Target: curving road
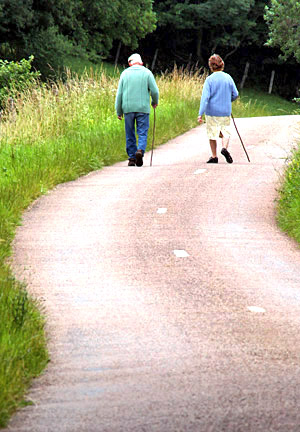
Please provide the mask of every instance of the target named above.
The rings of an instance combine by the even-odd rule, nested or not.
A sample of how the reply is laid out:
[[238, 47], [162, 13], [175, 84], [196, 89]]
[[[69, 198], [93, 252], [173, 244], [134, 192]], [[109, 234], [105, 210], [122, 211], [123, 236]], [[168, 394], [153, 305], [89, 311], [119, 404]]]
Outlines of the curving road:
[[300, 116], [237, 119], [237, 125], [247, 147], [251, 162], [249, 164], [235, 133], [231, 145], [234, 164], [228, 165], [221, 155], [219, 165], [205, 164], [209, 155], [205, 127], [199, 127], [155, 150], [151, 169], [147, 153], [144, 168], [127, 167], [123, 162], [60, 186], [39, 200], [25, 213], [23, 226], [18, 230], [14, 247], [14, 265], [17, 276], [26, 279], [33, 294], [43, 300], [48, 319], [49, 346], [52, 360], [43, 376], [35, 380], [29, 396], [35, 404], [20, 411], [12, 418], [8, 430], [16, 432], [254, 432], [299, 432], [300, 425], [300, 248], [276, 228], [274, 204], [277, 183], [285, 158], [294, 144]]

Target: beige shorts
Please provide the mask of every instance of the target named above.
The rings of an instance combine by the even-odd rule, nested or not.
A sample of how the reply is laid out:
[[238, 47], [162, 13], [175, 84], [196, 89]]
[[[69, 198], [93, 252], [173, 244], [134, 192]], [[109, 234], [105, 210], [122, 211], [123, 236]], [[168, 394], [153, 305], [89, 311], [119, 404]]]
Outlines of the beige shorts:
[[222, 117], [209, 116], [205, 115], [206, 121], [206, 125], [207, 135], [210, 140], [217, 140], [220, 136], [220, 132], [221, 132], [224, 138], [229, 138], [231, 135], [231, 120], [230, 116]]

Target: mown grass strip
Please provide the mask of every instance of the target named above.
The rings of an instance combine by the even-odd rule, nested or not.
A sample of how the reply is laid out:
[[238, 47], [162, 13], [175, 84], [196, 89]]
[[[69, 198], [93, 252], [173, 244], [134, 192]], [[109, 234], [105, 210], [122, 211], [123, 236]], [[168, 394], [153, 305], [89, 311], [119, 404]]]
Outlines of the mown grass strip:
[[300, 109], [299, 104], [284, 99], [274, 94], [269, 94], [258, 90], [250, 89], [245, 88], [241, 92], [240, 97], [240, 101], [242, 102], [244, 110], [248, 111], [251, 117], [266, 116], [272, 116], [291, 115], [300, 114]]

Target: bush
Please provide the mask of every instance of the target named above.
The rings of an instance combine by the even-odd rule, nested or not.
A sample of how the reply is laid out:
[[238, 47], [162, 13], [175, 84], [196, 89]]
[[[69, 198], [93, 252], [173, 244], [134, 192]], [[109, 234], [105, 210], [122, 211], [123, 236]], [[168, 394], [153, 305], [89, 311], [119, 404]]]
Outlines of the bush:
[[25, 39], [25, 44], [24, 51], [27, 55], [32, 54], [34, 55], [34, 59], [33, 63], [34, 67], [40, 71], [43, 80], [50, 79], [56, 80], [60, 75], [63, 72], [65, 59], [70, 56], [74, 56], [81, 59], [87, 60], [88, 56], [84, 48], [76, 44], [66, 36], [59, 33], [59, 29], [55, 26], [51, 26], [46, 29], [29, 33]]
[[287, 165], [279, 193], [277, 214], [277, 218], [280, 228], [300, 244], [300, 148], [296, 147], [292, 152], [290, 157], [287, 161]]
[[35, 57], [30, 56], [28, 60], [23, 59], [19, 62], [10, 61], [4, 60], [0, 60], [0, 106], [2, 107], [6, 105], [7, 101], [10, 97], [15, 98], [21, 93], [33, 86], [33, 85], [40, 76], [40, 73], [37, 71], [31, 71], [32, 66], [31, 64]]

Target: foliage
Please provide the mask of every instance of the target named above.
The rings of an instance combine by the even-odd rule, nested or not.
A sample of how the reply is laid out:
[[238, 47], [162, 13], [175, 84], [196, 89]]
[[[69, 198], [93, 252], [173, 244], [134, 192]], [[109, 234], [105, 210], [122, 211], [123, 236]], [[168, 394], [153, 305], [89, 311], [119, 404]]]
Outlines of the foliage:
[[158, 39], [166, 42], [174, 54], [182, 51], [182, 56], [187, 58], [189, 53], [195, 52], [197, 57], [201, 64], [207, 63], [202, 60], [212, 53], [221, 50], [225, 51], [228, 55], [240, 47], [242, 43], [261, 43], [261, 32], [265, 31], [266, 26], [263, 22], [263, 12], [266, 0], [205, 0], [200, 1], [194, 0], [154, 0], [154, 7], [158, 20], [158, 31], [152, 36], [154, 37], [159, 35]]
[[265, 18], [269, 28], [269, 38], [267, 42], [268, 45], [274, 47], [279, 47], [282, 52], [281, 58], [285, 60], [289, 57], [295, 57], [300, 64], [300, 46], [299, 42], [300, 38], [300, 28], [299, 24], [300, 18], [300, 4], [298, 0], [271, 0], [270, 6], [266, 6]]
[[40, 75], [40, 73], [36, 71], [31, 71], [31, 65], [33, 60], [33, 56], [30, 56], [29, 60], [23, 59], [19, 62], [9, 62], [6, 60], [0, 60], [0, 105], [3, 106], [7, 101], [9, 97], [15, 98], [19, 93], [23, 92], [27, 89], [33, 87]]
[[155, 28], [156, 17], [152, 10], [152, 0], [116, 0], [112, 2], [109, 0], [84, 0], [81, 15], [81, 27], [85, 30], [89, 49], [99, 53], [100, 52], [102, 56], [106, 56], [111, 48], [114, 40], [118, 40], [133, 49], [137, 47], [139, 39], [143, 38], [147, 33], [152, 32]]
[[152, 0], [117, 0], [113, 2], [106, 0], [42, 0], [38, 2], [30, 0], [0, 0], [0, 51], [14, 60], [34, 54], [35, 59], [34, 66], [44, 74], [48, 76], [51, 70], [55, 71], [62, 66], [64, 56], [70, 54], [95, 59], [107, 56], [115, 40], [119, 40], [135, 49], [139, 39], [155, 29], [155, 15], [152, 10]]
[[259, 116], [292, 115], [300, 115], [300, 106], [293, 102], [288, 101], [276, 95], [267, 93], [262, 91], [245, 88], [240, 92], [240, 96], [239, 100], [242, 104], [242, 109], [245, 110], [248, 105], [250, 109], [249, 112], [252, 117]]
[[48, 361], [48, 357], [44, 332], [44, 321], [39, 312], [37, 303], [30, 298], [22, 285], [17, 282], [10, 274], [9, 270], [1, 265], [0, 274], [1, 287], [0, 296], [0, 344], [1, 348], [0, 353], [0, 427], [5, 426], [11, 412], [15, 410], [21, 402], [25, 392], [32, 378], [40, 374]]
[[277, 215], [278, 224], [283, 231], [287, 233], [300, 244], [300, 147], [294, 149], [290, 157], [287, 161], [287, 165], [282, 182], [279, 192]]
[[34, 64], [39, 70], [44, 77], [55, 78], [59, 72], [63, 71], [65, 61], [65, 57], [73, 55], [81, 59], [81, 61], [87, 57], [85, 51], [78, 46], [75, 46], [73, 42], [67, 37], [61, 34], [57, 26], [52, 26], [45, 29], [42, 29], [37, 32], [29, 33], [24, 36], [24, 49], [26, 53], [32, 52], [35, 53], [35, 57]]

